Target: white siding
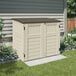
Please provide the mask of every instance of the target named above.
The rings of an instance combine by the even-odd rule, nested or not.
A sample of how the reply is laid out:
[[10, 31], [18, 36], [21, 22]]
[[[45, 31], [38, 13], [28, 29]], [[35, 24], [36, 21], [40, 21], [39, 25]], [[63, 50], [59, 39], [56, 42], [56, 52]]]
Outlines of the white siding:
[[8, 18], [6, 19], [7, 18], [3, 18], [4, 28], [3, 27], [3, 32], [1, 33], [5, 34], [5, 37], [12, 37], [12, 20]]

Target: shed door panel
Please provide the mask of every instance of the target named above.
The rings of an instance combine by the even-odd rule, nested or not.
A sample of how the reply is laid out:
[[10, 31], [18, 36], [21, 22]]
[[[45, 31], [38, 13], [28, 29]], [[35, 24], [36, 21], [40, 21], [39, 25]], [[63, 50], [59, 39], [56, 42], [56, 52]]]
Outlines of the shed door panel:
[[29, 27], [25, 30], [27, 30], [27, 60], [29, 60], [39, 58], [41, 57], [41, 48], [42, 44], [40, 43], [42, 43], [41, 38], [42, 40], [41, 35], [42, 37], [41, 27], [42, 29], [41, 24], [28, 24], [27, 27]]
[[46, 26], [46, 47], [47, 45], [46, 50], [46, 55], [49, 56], [53, 55], [58, 54], [59, 50], [59, 25], [58, 27], [57, 23], [47, 23]]
[[59, 40], [60, 39], [59, 36], [60, 38], [59, 32], [60, 34], [59, 27], [56, 23], [37, 23], [39, 24], [35, 23], [37, 24], [33, 23], [35, 24], [29, 24], [25, 25], [26, 30], [25, 31], [26, 35], [25, 33], [25, 38], [26, 42], [25, 40], [26, 45], [25, 48], [26, 54], [26, 58], [25, 56], [26, 60], [30, 60], [39, 58], [48, 56], [55, 55], [59, 53], [59, 43], [60, 45]]

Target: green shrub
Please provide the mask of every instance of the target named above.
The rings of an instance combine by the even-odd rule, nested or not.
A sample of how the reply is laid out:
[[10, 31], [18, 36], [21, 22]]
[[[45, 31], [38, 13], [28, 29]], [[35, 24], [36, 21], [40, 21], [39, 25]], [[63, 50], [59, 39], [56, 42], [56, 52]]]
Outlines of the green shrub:
[[61, 42], [60, 47], [60, 51], [63, 52], [65, 50], [69, 50], [76, 49], [76, 36], [71, 37], [73, 36], [68, 36], [62, 41]]
[[0, 47], [0, 61], [7, 61], [17, 59], [18, 57], [15, 50], [10, 46], [4, 46], [6, 45]]
[[74, 49], [74, 41], [72, 37], [73, 36], [67, 36], [65, 39], [66, 50], [69, 50]]
[[65, 50], [66, 46], [64, 43], [64, 41], [61, 41], [60, 44], [60, 53], [61, 53]]
[[64, 50], [66, 46], [65, 47], [64, 41], [61, 41], [60, 44], [60, 50]]
[[76, 36], [73, 36], [72, 38], [75, 42], [76, 40]]

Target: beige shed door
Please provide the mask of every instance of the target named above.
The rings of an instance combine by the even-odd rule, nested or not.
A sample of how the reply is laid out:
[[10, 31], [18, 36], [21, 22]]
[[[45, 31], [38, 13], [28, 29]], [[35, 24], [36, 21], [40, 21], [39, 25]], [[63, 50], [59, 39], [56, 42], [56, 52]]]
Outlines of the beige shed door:
[[60, 30], [58, 25], [56, 24], [58, 23], [47, 23], [46, 26], [46, 44], [45, 42], [46, 48], [46, 56], [48, 56], [55, 55], [59, 53], [59, 48], [60, 46], [59, 47], [60, 43], [60, 37], [59, 39], [60, 35], [60, 31], [58, 30]]
[[42, 27], [41, 23], [39, 24], [40, 23], [36, 24], [38, 23], [34, 24], [36, 23], [32, 24], [25, 24], [26, 32], [25, 30], [26, 35], [25, 33], [26, 42], [25, 40], [26, 45], [26, 49], [25, 47], [27, 53], [26, 54], [26, 60], [37, 59], [35, 58], [40, 58], [42, 54], [41, 55], [42, 49], [42, 45], [43, 47], [42, 42]]
[[39, 58], [49, 56], [58, 54], [59, 50], [58, 52], [59, 48], [59, 38], [60, 40], [59, 36], [60, 38], [59, 33], [60, 33], [59, 30], [59, 25], [58, 27], [57, 23], [34, 23], [32, 24], [25, 24], [25, 29], [26, 27], [25, 34], [25, 44], [26, 42], [25, 47], [25, 51], [26, 55], [25, 59], [28, 60], [36, 59]]

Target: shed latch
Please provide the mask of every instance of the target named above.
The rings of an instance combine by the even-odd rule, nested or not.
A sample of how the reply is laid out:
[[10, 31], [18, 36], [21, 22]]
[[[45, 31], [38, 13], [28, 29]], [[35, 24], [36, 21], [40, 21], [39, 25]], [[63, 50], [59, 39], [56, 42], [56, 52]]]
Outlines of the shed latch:
[[25, 26], [24, 29], [25, 31]]
[[59, 24], [59, 28], [62, 28], [60, 26]]
[[24, 56], [25, 58], [25, 53]]

